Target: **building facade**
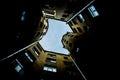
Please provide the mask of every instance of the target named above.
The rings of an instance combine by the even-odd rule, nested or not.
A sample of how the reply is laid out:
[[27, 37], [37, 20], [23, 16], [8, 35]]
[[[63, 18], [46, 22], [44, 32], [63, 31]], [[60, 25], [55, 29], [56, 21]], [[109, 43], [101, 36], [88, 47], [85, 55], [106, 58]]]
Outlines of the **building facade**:
[[[95, 62], [91, 60], [92, 56], [96, 55], [97, 54], [93, 51], [95, 51], [96, 47], [92, 47], [96, 45], [96, 38], [92, 38], [96, 36], [95, 30], [98, 25], [96, 26], [97, 22], [98, 24], [100, 20], [100, 18], [99, 18], [101, 14], [96, 10], [99, 10], [99, 8], [94, 1], [90, 1], [92, 2], [90, 3], [85, 7], [84, 6], [82, 10], [78, 11], [78, 13], [77, 13], [68, 21], [67, 22], [73, 31], [74, 32], [68, 32], [64, 35], [63, 35], [62, 39], [62, 43], [64, 48], [68, 49], [71, 55], [72, 56], [79, 67], [84, 73], [86, 77], [86, 78], [90, 79], [93, 76], [97, 74], [95, 74], [96, 72], [91, 65], [92, 64]], [[90, 75], [90, 73], [92, 73], [92, 70], [89, 69], [93, 69], [93, 74]], [[96, 66], [95, 64], [94, 66]]]
[[39, 21], [38, 27], [36, 28], [34, 37], [32, 42], [38, 41], [42, 39], [43, 37], [43, 35], [44, 37], [47, 32], [49, 27], [48, 19], [43, 15], [42, 17], [41, 15], [41, 19]]
[[[101, 60], [101, 56], [105, 47], [106, 50], [106, 44], [107, 40], [105, 40], [111, 32], [109, 32], [109, 28], [113, 22], [112, 18], [114, 17], [112, 13], [113, 6], [106, 1], [84, 0], [55, 0], [57, 1], [51, 0], [44, 0], [38, 1], [40, 0], [34, 1], [35, 0], [30, 1], [18, 0], [16, 1], [16, 5], [14, 8], [10, 6], [3, 10], [6, 10], [2, 11], [5, 16], [2, 19], [5, 23], [2, 24], [6, 27], [1, 27], [1, 32], [3, 31], [5, 32], [0, 34], [2, 34], [1, 39], [1, 43], [5, 43], [0, 45], [3, 47], [0, 51], [0, 67], [1, 79], [2, 79], [6, 80], [9, 76], [9, 79], [22, 80], [56, 80], [68, 78], [66, 79], [71, 80], [79, 80], [77, 79], [84, 80], [88, 79], [91, 80], [97, 80], [104, 76], [98, 72], [103, 72], [103, 70], [100, 70], [98, 66], [105, 65], [98, 61]], [[67, 32], [63, 37], [61, 42], [63, 43], [63, 47], [69, 50], [70, 51], [70, 55], [66, 55], [60, 54], [57, 53], [44, 50], [38, 42], [46, 33], [48, 29], [49, 24], [48, 23], [48, 19], [50, 18], [66, 22], [70, 26], [73, 31], [71, 34], [71, 32]], [[81, 71], [83, 71], [86, 78], [83, 79], [83, 75], [81, 78]], [[15, 14], [15, 21], [9, 19], [12, 19]], [[6, 24], [7, 22], [5, 21], [10, 21], [10, 24]], [[106, 30], [108, 34], [104, 35], [104, 33], [106, 34]], [[12, 11], [7, 11], [8, 10], [14, 10]], [[112, 30], [113, 28], [114, 24], [113, 26], [112, 24]], [[8, 14], [4, 14], [5, 13], [10, 13]], [[110, 37], [110, 39], [108, 41], [112, 39]], [[103, 77], [101, 80], [104, 79]]]
[[67, 51], [68, 49], [70, 53], [71, 53], [76, 50], [77, 52], [79, 48], [77, 47], [80, 45], [78, 45], [81, 41], [83, 35], [81, 33], [79, 34], [80, 33], [67, 32], [68, 33], [64, 34], [61, 41], [63, 45], [63, 47], [67, 49]]
[[[11, 76], [10, 79], [25, 80], [27, 79], [32, 80], [60, 80], [66, 78], [68, 80], [76, 80], [81, 79], [79, 80], [84, 80], [84, 79], [77, 68], [72, 59], [70, 56], [71, 55], [68, 55], [52, 52], [44, 50], [39, 43], [36, 43], [32, 45], [24, 50], [20, 52], [15, 56], [10, 59], [9, 60], [4, 62], [2, 67], [4, 67], [3, 70], [5, 75], [5, 72], [7, 77], [7, 75]], [[6, 62], [6, 64], [4, 63]], [[1, 73], [3, 73], [2, 71]], [[4, 77], [3, 79], [5, 79]]]

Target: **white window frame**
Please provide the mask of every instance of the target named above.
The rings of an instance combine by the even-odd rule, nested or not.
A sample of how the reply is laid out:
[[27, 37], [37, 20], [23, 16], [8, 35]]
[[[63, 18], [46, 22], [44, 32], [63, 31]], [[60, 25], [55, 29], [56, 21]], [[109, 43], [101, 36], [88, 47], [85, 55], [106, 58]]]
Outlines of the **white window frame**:
[[26, 51], [25, 53], [26, 57], [31, 61], [29, 62], [33, 62], [33, 60]]
[[43, 70], [51, 72], [57, 72], [57, 69], [53, 67], [48, 66], [44, 66]]
[[96, 17], [100, 15], [99, 14], [96, 9], [92, 4], [88, 9], [90, 13], [92, 16], [92, 17]]

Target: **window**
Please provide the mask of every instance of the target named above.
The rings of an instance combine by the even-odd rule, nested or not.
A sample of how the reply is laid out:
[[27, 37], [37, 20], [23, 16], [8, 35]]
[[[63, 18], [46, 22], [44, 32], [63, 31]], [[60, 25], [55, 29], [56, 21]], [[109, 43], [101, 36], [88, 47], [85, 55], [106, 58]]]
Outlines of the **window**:
[[92, 16], [93, 17], [99, 16], [99, 14], [93, 5], [91, 5], [88, 9], [90, 13]]
[[22, 70], [23, 66], [22, 65], [18, 60], [19, 59], [15, 59], [15, 62], [14, 60], [13, 65], [16, 67], [14, 67], [17, 72], [20, 72]]
[[37, 56], [39, 56], [40, 53], [38, 51], [34, 46], [32, 49]]
[[30, 62], [34, 62], [35, 61], [35, 57], [29, 52], [25, 52], [25, 56], [29, 59]]
[[72, 20], [74, 24], [77, 24], [76, 19], [76, 18]]
[[68, 40], [66, 43], [68, 44]]
[[78, 16], [78, 20], [81, 22], [84, 22], [85, 20], [83, 16], [81, 15], [83, 14], [79, 14]]
[[43, 70], [51, 72], [57, 72], [57, 69], [55, 67], [49, 66], [44, 66]]
[[64, 57], [64, 59], [68, 59], [68, 57]]
[[78, 49], [77, 47], [76, 52], [79, 52], [79, 48]]
[[65, 13], [61, 16], [63, 17], [67, 17], [70, 16], [66, 13]]
[[57, 60], [48, 58], [47, 57], [46, 62], [56, 63], [56, 61]]
[[55, 58], [57, 56], [53, 54], [48, 54], [49, 57]]
[[76, 33], [77, 32], [75, 28], [71, 29], [74, 30], [72, 31]]
[[37, 45], [37, 49], [38, 47], [41, 52], [42, 50], [42, 49], [40, 45], [38, 43]]
[[81, 28], [79, 27], [77, 27], [78, 31], [81, 32], [82, 32]]
[[69, 43], [69, 47], [72, 47], [72, 43]]
[[89, 30], [89, 26], [83, 26], [84, 30], [87, 31]]

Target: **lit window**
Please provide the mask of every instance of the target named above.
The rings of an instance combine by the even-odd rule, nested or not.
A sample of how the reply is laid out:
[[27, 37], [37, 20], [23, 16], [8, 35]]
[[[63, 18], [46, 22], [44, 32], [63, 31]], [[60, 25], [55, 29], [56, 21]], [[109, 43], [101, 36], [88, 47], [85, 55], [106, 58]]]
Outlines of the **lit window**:
[[93, 17], [99, 16], [99, 14], [93, 5], [91, 5], [88, 9], [90, 13], [92, 16]]
[[79, 48], [78, 49], [77, 47], [76, 52], [79, 52]]
[[17, 65], [15, 68], [15, 69], [18, 73], [22, 68], [21, 69], [20, 65]]
[[24, 21], [25, 19], [25, 17], [26, 11], [23, 11], [21, 17], [21, 21]]
[[72, 20], [74, 24], [77, 24], [76, 19], [76, 18]]
[[34, 61], [27, 52], [25, 53], [26, 57], [31, 61], [29, 62], [34, 62]]
[[84, 30], [87, 31], [89, 30], [89, 26], [83, 26]]
[[39, 54], [38, 50], [34, 47], [32, 49], [37, 56], [39, 56]]
[[69, 43], [69, 47], [72, 47], [72, 43]]
[[23, 66], [22, 65], [18, 60], [19, 59], [15, 59], [15, 61], [13, 63], [14, 67], [15, 65], [14, 69], [18, 72], [20, 72], [22, 70]]
[[51, 72], [57, 72], [57, 69], [54, 67], [48, 66], [44, 66], [43, 70]]
[[81, 32], [82, 32], [81, 28], [79, 27], [77, 27], [78, 31]]
[[79, 18], [80, 22], [84, 22], [85, 20], [82, 15], [82, 14], [77, 15], [79, 16]]

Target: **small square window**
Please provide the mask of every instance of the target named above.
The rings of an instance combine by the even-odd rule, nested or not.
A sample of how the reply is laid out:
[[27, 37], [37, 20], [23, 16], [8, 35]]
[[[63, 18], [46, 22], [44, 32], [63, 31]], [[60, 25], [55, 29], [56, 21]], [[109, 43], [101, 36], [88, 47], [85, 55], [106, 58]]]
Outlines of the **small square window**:
[[16, 71], [19, 72], [21, 71], [19, 70], [23, 69], [19, 66], [21, 65], [17, 65], [15, 68]]

